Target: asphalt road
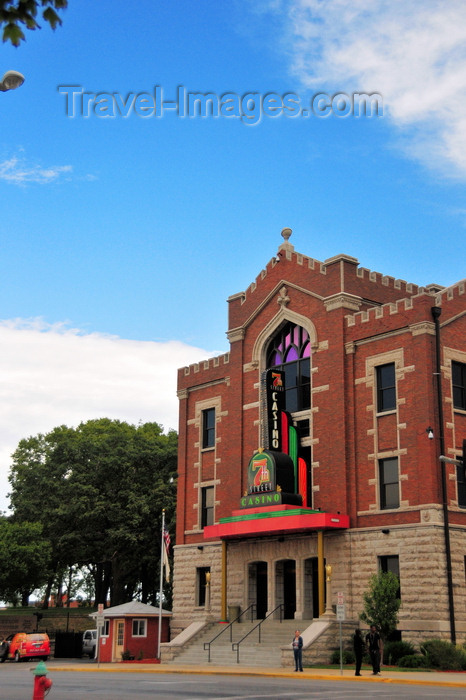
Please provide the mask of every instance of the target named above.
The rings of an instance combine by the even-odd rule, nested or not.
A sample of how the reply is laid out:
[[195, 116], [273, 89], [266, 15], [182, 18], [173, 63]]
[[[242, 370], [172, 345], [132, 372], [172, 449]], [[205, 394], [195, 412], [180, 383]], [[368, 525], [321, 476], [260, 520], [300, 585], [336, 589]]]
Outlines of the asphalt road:
[[[303, 678], [237, 677], [231, 676], [134, 673], [53, 671], [48, 675], [54, 683], [47, 700], [130, 700], [151, 698], [158, 700], [306, 700], [314, 699], [325, 700], [379, 700], [398, 697], [408, 700], [431, 698], [446, 700], [465, 698], [465, 689], [455, 688], [402, 685], [394, 683], [359, 683], [337, 680], [322, 681]], [[0, 700], [24, 700], [32, 697], [33, 677], [30, 664], [19, 665], [3, 664], [0, 668]]]

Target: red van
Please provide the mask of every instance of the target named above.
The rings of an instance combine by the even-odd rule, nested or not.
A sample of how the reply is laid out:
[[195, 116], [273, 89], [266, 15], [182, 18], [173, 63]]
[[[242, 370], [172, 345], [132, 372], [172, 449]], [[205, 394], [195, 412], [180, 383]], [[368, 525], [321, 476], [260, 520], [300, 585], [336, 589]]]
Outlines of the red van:
[[7, 658], [18, 662], [24, 659], [29, 659], [38, 658], [46, 661], [50, 653], [50, 641], [48, 635], [44, 633], [17, 633], [8, 636], [2, 645], [0, 662], [4, 662]]

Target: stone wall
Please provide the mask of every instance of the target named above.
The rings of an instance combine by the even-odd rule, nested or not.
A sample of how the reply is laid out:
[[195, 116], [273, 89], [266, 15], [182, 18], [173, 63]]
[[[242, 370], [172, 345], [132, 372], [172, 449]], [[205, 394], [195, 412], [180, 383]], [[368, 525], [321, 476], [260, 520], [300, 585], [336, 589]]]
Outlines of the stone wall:
[[0, 637], [6, 637], [12, 633], [23, 632], [30, 633], [35, 631], [37, 622], [35, 616], [17, 615], [0, 615]]
[[[219, 620], [221, 613], [221, 569], [222, 565], [221, 542], [212, 544], [175, 546], [174, 555], [173, 599], [174, 603], [170, 637], [174, 638], [191, 623], [195, 621], [214, 619]], [[198, 606], [197, 593], [198, 586], [197, 577], [197, 569], [210, 567], [211, 576], [210, 597], [210, 606]]]
[[[450, 639], [449, 607], [447, 590], [443, 523], [439, 521], [438, 512], [433, 508], [434, 516], [419, 524], [390, 526], [385, 533], [379, 529], [364, 529], [325, 533], [324, 537], [326, 562], [332, 564], [331, 602], [335, 607], [338, 592], [343, 592], [347, 619], [357, 621], [363, 608], [363, 594], [367, 590], [370, 576], [378, 571], [379, 556], [399, 556], [401, 594], [402, 604], [399, 615], [399, 626], [404, 640], [416, 643], [434, 637]], [[227, 605], [240, 605], [243, 611], [248, 607], [248, 565], [255, 561], [267, 561], [269, 570], [268, 589], [270, 611], [276, 604], [275, 562], [285, 559], [294, 559], [296, 563], [297, 594], [296, 599], [296, 619], [312, 619], [312, 611], [307, 611], [303, 593], [305, 560], [317, 556], [317, 534], [312, 534], [229, 542], [227, 546]], [[185, 545], [175, 547], [174, 604], [172, 624], [172, 638], [194, 620], [221, 619], [221, 543], [214, 543], [201, 546]], [[458, 642], [466, 642], [466, 601], [465, 578], [466, 530], [455, 525], [450, 531], [451, 541], [456, 633]], [[197, 567], [211, 567], [211, 595], [209, 608], [196, 606], [196, 571]]]

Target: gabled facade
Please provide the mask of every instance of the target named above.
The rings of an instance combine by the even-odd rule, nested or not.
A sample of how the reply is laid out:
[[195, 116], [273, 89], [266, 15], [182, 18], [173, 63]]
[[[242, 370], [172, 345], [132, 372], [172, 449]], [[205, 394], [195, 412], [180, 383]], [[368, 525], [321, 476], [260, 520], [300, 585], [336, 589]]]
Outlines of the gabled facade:
[[[175, 552], [172, 636], [197, 618], [225, 619], [229, 606], [238, 606], [261, 618], [281, 606], [286, 617], [312, 621], [344, 597], [346, 619], [357, 621], [370, 575], [380, 569], [399, 574], [402, 604], [399, 627], [405, 640], [436, 636], [466, 639], [466, 486], [463, 466], [458, 464], [466, 437], [466, 280], [445, 289], [434, 284], [423, 288], [360, 267], [356, 259], [342, 254], [321, 262], [297, 253], [289, 240], [292, 231], [284, 228], [279, 252], [246, 291], [229, 297], [229, 353], [178, 371], [178, 393], [180, 404], [177, 531]], [[332, 566], [331, 601], [325, 601], [324, 565]]]

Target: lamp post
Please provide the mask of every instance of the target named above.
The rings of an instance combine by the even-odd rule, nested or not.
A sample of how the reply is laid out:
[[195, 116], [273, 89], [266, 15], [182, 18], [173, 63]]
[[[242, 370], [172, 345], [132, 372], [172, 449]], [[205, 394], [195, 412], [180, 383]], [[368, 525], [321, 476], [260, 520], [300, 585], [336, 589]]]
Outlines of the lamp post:
[[207, 573], [206, 571], [206, 603], [205, 607], [207, 612], [210, 612], [210, 598], [211, 592], [210, 588], [211, 578], [211, 574], [209, 570]]
[[22, 85], [25, 81], [25, 77], [20, 73], [16, 71], [10, 70], [4, 74], [2, 79], [0, 83], [0, 91], [4, 92], [16, 89]]
[[332, 567], [329, 563], [325, 566], [326, 578], [326, 608], [323, 617], [334, 618], [335, 614], [332, 608], [331, 599], [331, 587], [332, 571]]

